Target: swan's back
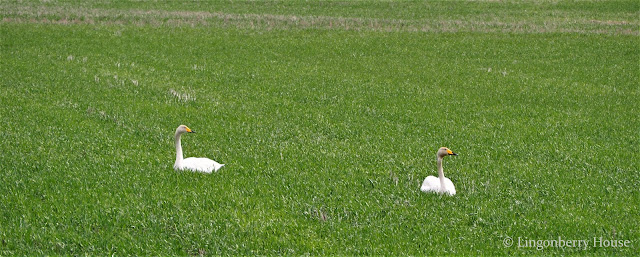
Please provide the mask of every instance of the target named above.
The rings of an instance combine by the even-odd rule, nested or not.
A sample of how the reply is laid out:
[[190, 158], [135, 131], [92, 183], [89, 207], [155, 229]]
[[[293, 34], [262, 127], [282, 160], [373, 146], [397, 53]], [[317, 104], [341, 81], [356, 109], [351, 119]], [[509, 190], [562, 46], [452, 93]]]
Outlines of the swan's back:
[[184, 169], [201, 172], [208, 173], [210, 173], [214, 171], [218, 171], [225, 164], [221, 164], [207, 158], [202, 158], [191, 157], [184, 159], [182, 162], [182, 169]]
[[428, 176], [424, 181], [420, 189], [421, 191], [426, 192], [446, 193], [450, 195], [455, 195], [456, 193], [455, 187], [450, 179], [449, 179], [445, 177], [444, 180], [444, 191], [441, 185], [440, 180], [438, 177], [432, 176]]

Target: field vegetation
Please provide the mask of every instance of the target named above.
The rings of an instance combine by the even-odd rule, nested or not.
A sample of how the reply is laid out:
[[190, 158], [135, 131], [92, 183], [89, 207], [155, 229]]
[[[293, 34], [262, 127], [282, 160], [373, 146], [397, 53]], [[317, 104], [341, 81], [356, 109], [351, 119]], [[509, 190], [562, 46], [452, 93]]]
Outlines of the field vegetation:
[[[187, 1], [0, 1], [0, 116], [3, 126], [0, 148], [0, 255], [449, 255], [565, 254], [637, 256], [640, 252], [640, 38], [640, 2], [633, 0], [603, 1]], [[182, 123], [199, 132], [182, 138], [185, 156], [208, 157], [227, 165], [216, 174], [173, 171], [175, 151], [172, 133]], [[445, 158], [444, 171], [459, 193], [452, 197], [418, 191], [424, 177], [436, 174], [435, 151], [445, 145], [460, 155]], [[590, 240], [601, 237], [606, 240], [630, 240], [630, 247], [519, 247], [518, 240]]]

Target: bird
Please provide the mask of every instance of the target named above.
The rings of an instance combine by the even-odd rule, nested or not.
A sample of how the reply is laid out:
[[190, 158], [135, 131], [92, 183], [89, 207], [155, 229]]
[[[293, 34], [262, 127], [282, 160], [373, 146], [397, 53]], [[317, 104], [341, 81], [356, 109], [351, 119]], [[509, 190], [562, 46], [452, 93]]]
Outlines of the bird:
[[196, 133], [185, 125], [181, 125], [176, 129], [175, 136], [176, 160], [174, 166], [175, 171], [182, 170], [187, 170], [200, 172], [207, 173], [212, 173], [212, 171], [217, 171], [225, 165], [217, 162], [208, 158], [201, 158], [191, 157], [184, 159], [183, 156], [181, 142], [181, 135], [185, 133]]
[[458, 155], [446, 147], [441, 147], [437, 152], [437, 163], [438, 173], [439, 177], [430, 176], [426, 177], [420, 189], [421, 191], [426, 192], [435, 192], [443, 194], [444, 193], [451, 195], [455, 195], [456, 193], [455, 187], [450, 179], [445, 177], [443, 171], [442, 162], [444, 157], [449, 155], [453, 155], [457, 156]]

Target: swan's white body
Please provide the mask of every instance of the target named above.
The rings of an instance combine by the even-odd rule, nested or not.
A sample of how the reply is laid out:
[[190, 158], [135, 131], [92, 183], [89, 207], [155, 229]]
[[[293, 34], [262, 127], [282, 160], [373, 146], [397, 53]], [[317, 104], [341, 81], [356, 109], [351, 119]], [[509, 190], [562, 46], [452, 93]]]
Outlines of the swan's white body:
[[213, 171], [217, 171], [225, 165], [212, 160], [207, 158], [203, 158], [189, 157], [190, 158], [183, 159], [181, 163], [174, 165], [174, 168], [178, 170], [188, 170], [201, 172], [208, 173], [212, 173]]
[[[443, 178], [443, 182], [438, 178], [434, 176], [428, 176], [424, 181], [421, 187], [421, 191], [426, 192], [431, 192], [446, 193], [450, 195], [455, 195], [456, 193], [455, 187], [450, 179], [449, 179], [445, 177]], [[444, 187], [440, 186], [444, 184]]]
[[431, 176], [426, 177], [421, 187], [421, 191], [426, 192], [430, 192], [445, 193], [451, 195], [455, 195], [456, 193], [455, 187], [451, 180], [445, 177], [444, 176], [442, 164], [443, 157], [449, 155], [457, 155], [450, 150], [442, 146], [437, 153], [437, 157], [438, 173], [439, 177]]
[[184, 125], [180, 125], [176, 130], [175, 136], [176, 160], [174, 166], [174, 170], [187, 170], [208, 173], [212, 173], [213, 171], [217, 171], [225, 165], [221, 164], [213, 160], [206, 158], [201, 158], [191, 157], [184, 159], [183, 156], [181, 144], [181, 135], [185, 133], [196, 133]]

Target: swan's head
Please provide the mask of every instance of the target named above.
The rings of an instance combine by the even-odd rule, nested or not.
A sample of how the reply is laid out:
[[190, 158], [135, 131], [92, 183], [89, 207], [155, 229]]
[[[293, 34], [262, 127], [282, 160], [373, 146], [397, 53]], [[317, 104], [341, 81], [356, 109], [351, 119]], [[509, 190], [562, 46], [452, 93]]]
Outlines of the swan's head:
[[180, 125], [176, 130], [176, 134], [193, 133], [195, 133], [196, 132], [192, 130], [185, 125]]
[[442, 158], [449, 155], [457, 155], [457, 154], [453, 152], [449, 149], [446, 147], [442, 147], [438, 150], [437, 155], [440, 158]]

